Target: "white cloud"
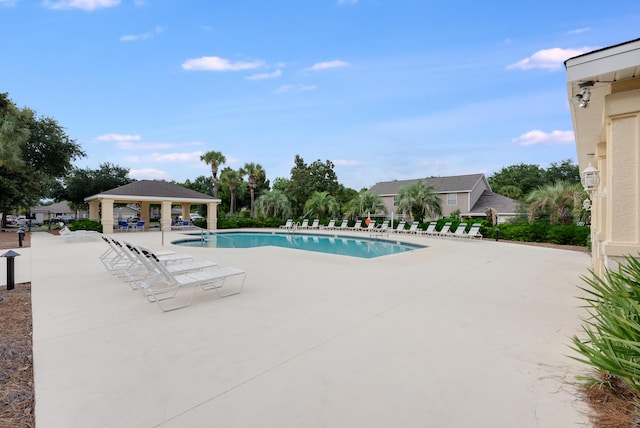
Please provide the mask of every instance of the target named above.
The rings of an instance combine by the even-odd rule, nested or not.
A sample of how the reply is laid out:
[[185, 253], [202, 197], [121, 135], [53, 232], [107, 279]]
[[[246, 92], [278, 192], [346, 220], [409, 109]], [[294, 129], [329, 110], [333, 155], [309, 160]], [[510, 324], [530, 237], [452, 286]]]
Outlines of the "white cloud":
[[548, 133], [538, 130], [532, 130], [512, 140], [511, 142], [524, 146], [544, 144], [548, 145], [569, 144], [574, 142], [574, 135], [573, 131], [563, 131], [555, 130]]
[[14, 6], [17, 2], [17, 0], [0, 0], [0, 6]]
[[282, 71], [278, 69], [270, 73], [260, 73], [252, 75], [246, 78], [246, 79], [251, 80], [262, 80], [274, 78], [278, 77], [282, 75]]
[[597, 48], [586, 47], [575, 49], [568, 49], [556, 48], [541, 50], [526, 58], [516, 63], [509, 65], [506, 69], [516, 69], [527, 70], [536, 68], [540, 68], [552, 71], [560, 70], [565, 60], [585, 53], [593, 50]]
[[139, 180], [144, 179], [167, 179], [169, 178], [168, 174], [164, 171], [151, 168], [144, 168], [142, 169], [133, 169], [129, 171], [129, 176]]
[[204, 57], [186, 60], [182, 65], [182, 68], [189, 71], [232, 71], [249, 70], [259, 68], [265, 64], [261, 61], [245, 62], [244, 61], [232, 62], [223, 58], [213, 56], [211, 57]]
[[578, 34], [590, 31], [592, 29], [588, 27], [584, 27], [586, 28], [581, 28], [572, 30], [567, 33], [572, 35], [574, 34]]
[[354, 4], [358, 3], [359, 0], [338, 0], [338, 4], [340, 5], [347, 4]]
[[335, 166], [358, 166], [363, 165], [366, 163], [364, 161], [356, 160], [340, 159], [339, 159], [331, 161], [333, 162]]
[[204, 152], [199, 151], [194, 152], [185, 152], [167, 153], [163, 154], [159, 153], [154, 153], [148, 156], [148, 160], [155, 162], [182, 162], [199, 161], [203, 153]]
[[146, 33], [125, 35], [120, 37], [120, 41], [126, 42], [151, 39], [165, 30], [163, 27], [156, 27], [154, 30]]
[[138, 135], [126, 135], [118, 134], [110, 133], [112, 134], [107, 134], [97, 137], [98, 142], [99, 141], [113, 141], [117, 142], [130, 141], [138, 141], [142, 138]]
[[307, 69], [309, 71], [320, 71], [329, 69], [336, 68], [344, 67], [348, 65], [348, 63], [340, 60], [331, 60], [333, 61], [329, 61], [317, 63]]
[[152, 153], [145, 155], [131, 155], [124, 158], [128, 163], [141, 163], [145, 162], [148, 163], [152, 162], [157, 163], [163, 163], [167, 162], [171, 163], [180, 162], [200, 162], [200, 158], [204, 152], [200, 151], [193, 152], [156, 153]]
[[45, 1], [44, 5], [49, 8], [58, 10], [69, 9], [80, 9], [90, 11], [101, 8], [105, 8], [114, 7], [120, 4], [120, 0], [61, 0], [59, 1]]
[[316, 85], [296, 85], [288, 84], [280, 87], [274, 91], [274, 94], [281, 94], [291, 92], [301, 92], [312, 91], [316, 89]]

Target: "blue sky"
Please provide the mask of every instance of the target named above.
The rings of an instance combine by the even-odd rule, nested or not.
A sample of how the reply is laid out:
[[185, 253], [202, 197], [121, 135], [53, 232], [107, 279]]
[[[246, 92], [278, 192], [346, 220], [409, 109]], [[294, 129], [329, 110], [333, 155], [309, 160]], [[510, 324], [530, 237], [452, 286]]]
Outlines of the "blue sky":
[[547, 167], [549, 163], [576, 157], [563, 61], [572, 56], [639, 37], [640, 2], [623, 0], [610, 7], [596, 1], [530, 1], [328, 0], [217, 1], [191, 0], [0, 0], [0, 88], [18, 105], [55, 118], [89, 155], [76, 165], [95, 169], [104, 161], [130, 168], [133, 178], [183, 181], [211, 173], [199, 156], [209, 150], [221, 151], [232, 169], [250, 162], [262, 164], [268, 178], [289, 177], [296, 153], [308, 162], [332, 160], [340, 183], [358, 190], [380, 181], [476, 173], [492, 174], [503, 167], [523, 162]]

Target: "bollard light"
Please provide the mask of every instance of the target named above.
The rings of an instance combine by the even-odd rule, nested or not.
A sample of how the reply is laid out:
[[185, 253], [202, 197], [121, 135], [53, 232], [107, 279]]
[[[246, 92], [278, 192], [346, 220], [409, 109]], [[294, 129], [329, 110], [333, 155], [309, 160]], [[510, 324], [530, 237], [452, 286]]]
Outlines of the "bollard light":
[[16, 256], [20, 256], [20, 254], [12, 250], [10, 250], [0, 256], [7, 258], [7, 290], [11, 290], [15, 288], [15, 283], [14, 260]]

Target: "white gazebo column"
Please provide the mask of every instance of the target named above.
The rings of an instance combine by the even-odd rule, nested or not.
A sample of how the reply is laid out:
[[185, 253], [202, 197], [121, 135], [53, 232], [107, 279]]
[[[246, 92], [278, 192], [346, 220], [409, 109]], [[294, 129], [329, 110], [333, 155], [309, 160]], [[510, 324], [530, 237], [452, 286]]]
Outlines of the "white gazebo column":
[[89, 207], [89, 219], [92, 220], [96, 221], [100, 221], [100, 201], [98, 200], [93, 200], [88, 203]]
[[161, 208], [160, 222], [161, 222], [160, 226], [162, 231], [171, 231], [171, 221], [172, 223], [171, 213], [172, 201], [162, 201]]
[[144, 221], [144, 225], [143, 230], [148, 230], [149, 226], [150, 218], [150, 203], [148, 202], [140, 202], [139, 207], [140, 205], [140, 221]]
[[101, 216], [101, 222], [104, 234], [109, 234], [113, 233], [114, 217], [114, 213], [113, 209], [114, 205], [114, 199], [102, 199], [101, 204], [102, 209]]
[[207, 229], [212, 230], [216, 230], [217, 228], [217, 208], [218, 202], [211, 202], [207, 203]]

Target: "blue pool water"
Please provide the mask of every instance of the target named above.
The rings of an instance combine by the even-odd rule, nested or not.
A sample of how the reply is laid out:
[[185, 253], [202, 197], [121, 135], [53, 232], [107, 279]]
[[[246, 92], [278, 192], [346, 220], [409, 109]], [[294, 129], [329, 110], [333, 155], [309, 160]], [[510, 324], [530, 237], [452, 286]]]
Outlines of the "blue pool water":
[[274, 246], [342, 255], [347, 256], [365, 258], [372, 258], [410, 251], [425, 246], [414, 245], [381, 239], [374, 239], [340, 236], [304, 234], [252, 232], [221, 232], [202, 236], [198, 235], [188, 239], [171, 242], [177, 245], [197, 247], [230, 248], [247, 248], [267, 246]]

